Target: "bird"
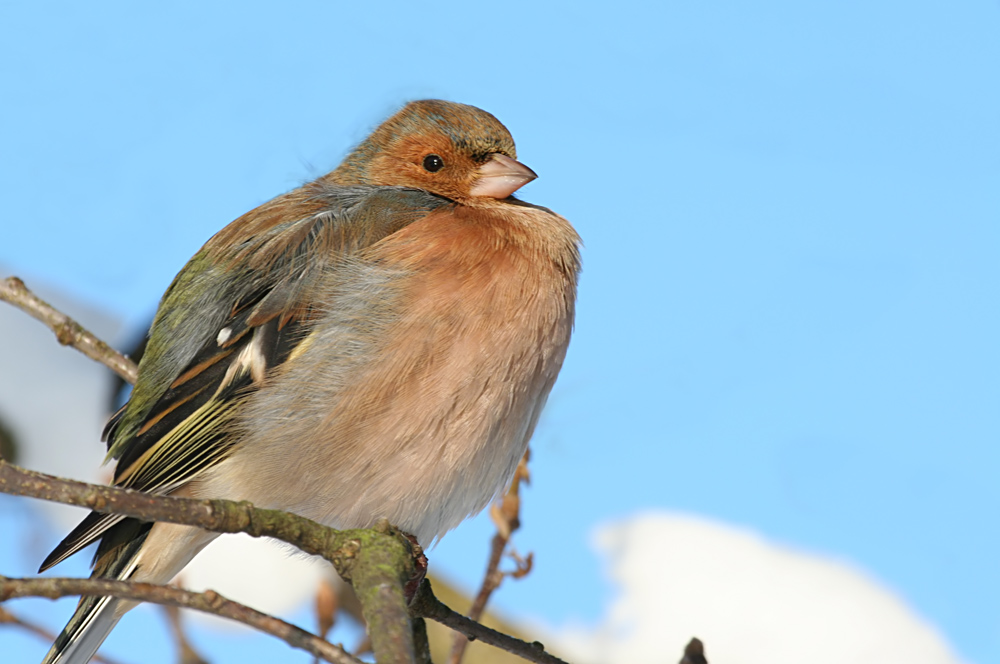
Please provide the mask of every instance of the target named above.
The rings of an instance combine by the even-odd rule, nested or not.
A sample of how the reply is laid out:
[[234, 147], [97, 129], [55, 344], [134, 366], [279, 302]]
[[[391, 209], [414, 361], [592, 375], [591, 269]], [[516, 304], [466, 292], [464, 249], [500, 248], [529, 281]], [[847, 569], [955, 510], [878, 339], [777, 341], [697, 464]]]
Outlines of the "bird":
[[[518, 160], [512, 135], [493, 114], [470, 105], [434, 99], [409, 102], [377, 127], [332, 171], [246, 213], [212, 236], [178, 273], [160, 301], [130, 399], [109, 421], [104, 433], [115, 486], [164, 495], [249, 501], [258, 507], [286, 510], [336, 528], [366, 528], [384, 518], [425, 547], [486, 506], [508, 486], [564, 361], [573, 327], [581, 260], [579, 235], [564, 217], [513, 195], [538, 175]], [[196, 528], [92, 512], [44, 559], [42, 572], [96, 541], [92, 576], [165, 584], [217, 535]], [[133, 602], [108, 597], [84, 597], [42, 664], [86, 664]]]

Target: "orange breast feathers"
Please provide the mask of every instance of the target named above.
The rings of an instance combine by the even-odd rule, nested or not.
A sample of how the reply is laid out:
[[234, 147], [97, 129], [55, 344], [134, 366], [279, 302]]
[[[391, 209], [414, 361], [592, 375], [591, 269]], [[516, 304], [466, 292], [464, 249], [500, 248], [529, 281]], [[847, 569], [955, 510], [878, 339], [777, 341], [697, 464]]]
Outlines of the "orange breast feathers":
[[[358, 273], [371, 270], [386, 277], [365, 278], [348, 290], [350, 297], [333, 302], [324, 335], [302, 344], [301, 355], [292, 356], [277, 379], [304, 386], [301, 391], [261, 389], [248, 403], [243, 442], [232, 458], [213, 470], [206, 490], [297, 513], [340, 528], [367, 527], [383, 516], [426, 545], [484, 507], [505, 487], [525, 449], [563, 361], [571, 333], [579, 259], [578, 236], [566, 220], [544, 209], [507, 201], [484, 206], [458, 205], [439, 210], [374, 244], [359, 256]], [[243, 452], [280, 459], [276, 464], [237, 463]], [[353, 299], [364, 291], [358, 317], [350, 317]], [[291, 488], [281, 478], [293, 470], [298, 482]], [[385, 316], [372, 316], [386, 302]]]
[[[329, 416], [328, 423], [342, 435], [359, 440], [392, 441], [393, 458], [382, 458], [365, 485], [378, 494], [381, 490], [377, 475], [413, 478], [407, 487], [392, 487], [399, 505], [430, 505], [430, 511], [422, 514], [385, 514], [392, 523], [404, 523], [425, 538], [439, 536], [488, 504], [511, 476], [526, 447], [565, 356], [573, 323], [577, 273], [579, 268], [578, 237], [566, 220], [546, 210], [506, 203], [485, 207], [458, 206], [432, 214], [373, 246], [366, 258], [401, 268], [410, 274], [400, 298], [406, 304], [388, 331], [379, 361], [367, 368]], [[355, 514], [378, 512], [373, 495], [357, 504]], [[378, 414], [368, 409], [378, 403]]]
[[428, 411], [428, 398], [454, 398], [455, 387], [468, 383], [485, 384], [538, 394], [533, 382], [553, 378], [561, 366], [571, 332], [579, 258], [577, 252], [578, 236], [565, 219], [540, 208], [503, 204], [486, 207], [456, 206], [430, 215], [373, 246], [366, 257], [375, 262], [395, 266], [410, 274], [401, 298], [406, 303], [397, 322], [390, 328], [378, 367], [370, 367], [380, 375], [358, 385], [383, 385], [396, 395], [356, 395], [364, 403], [389, 403], [406, 396], [423, 401], [400, 408], [400, 412]]

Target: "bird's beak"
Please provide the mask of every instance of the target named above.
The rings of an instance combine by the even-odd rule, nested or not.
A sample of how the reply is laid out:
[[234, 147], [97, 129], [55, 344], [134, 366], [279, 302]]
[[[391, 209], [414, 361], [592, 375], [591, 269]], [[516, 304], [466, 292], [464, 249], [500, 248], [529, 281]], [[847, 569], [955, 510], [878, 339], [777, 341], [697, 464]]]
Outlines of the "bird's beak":
[[496, 152], [478, 171], [478, 178], [474, 183], [470, 191], [472, 196], [483, 196], [501, 199], [508, 197], [523, 185], [537, 178], [536, 173], [516, 160]]

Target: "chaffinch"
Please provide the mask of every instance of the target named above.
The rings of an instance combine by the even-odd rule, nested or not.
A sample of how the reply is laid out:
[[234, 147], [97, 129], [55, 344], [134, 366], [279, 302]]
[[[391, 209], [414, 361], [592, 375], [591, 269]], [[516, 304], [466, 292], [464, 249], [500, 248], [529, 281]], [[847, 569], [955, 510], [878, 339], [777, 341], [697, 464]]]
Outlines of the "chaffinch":
[[[117, 460], [113, 484], [152, 493], [252, 501], [256, 506], [290, 511], [337, 528], [364, 528], [384, 517], [426, 545], [484, 507], [505, 488], [521, 458], [564, 359], [571, 332], [580, 259], [578, 235], [563, 217], [511, 195], [537, 175], [518, 161], [510, 133], [494, 116], [475, 107], [437, 100], [411, 102], [376, 129], [334, 171], [246, 213], [213, 236], [177, 275], [161, 301], [130, 400], [107, 425], [108, 458]], [[43, 562], [42, 571], [98, 540], [93, 575], [164, 584], [217, 535], [194, 528], [93, 512]], [[45, 663], [85, 664], [133, 602], [106, 597], [85, 597], [45, 659]]]

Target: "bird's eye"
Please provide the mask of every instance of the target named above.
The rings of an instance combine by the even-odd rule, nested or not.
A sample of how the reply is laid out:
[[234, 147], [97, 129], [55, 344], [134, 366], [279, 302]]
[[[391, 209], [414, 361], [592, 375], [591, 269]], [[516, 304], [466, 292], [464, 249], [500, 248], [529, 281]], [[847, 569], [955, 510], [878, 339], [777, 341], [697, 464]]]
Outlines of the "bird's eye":
[[444, 166], [443, 158], [436, 154], [428, 154], [423, 161], [423, 168], [427, 171], [433, 173], [441, 170]]

